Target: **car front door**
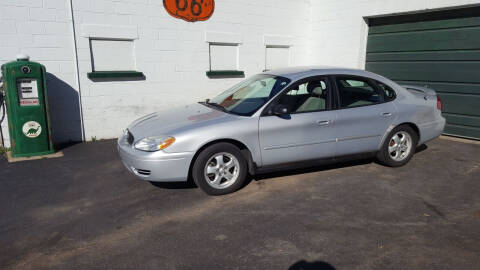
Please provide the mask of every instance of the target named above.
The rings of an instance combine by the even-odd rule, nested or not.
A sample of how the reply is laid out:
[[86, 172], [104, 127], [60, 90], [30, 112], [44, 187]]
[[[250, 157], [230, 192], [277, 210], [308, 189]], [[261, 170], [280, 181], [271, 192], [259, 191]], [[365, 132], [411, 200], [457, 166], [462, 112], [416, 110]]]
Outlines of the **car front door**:
[[352, 76], [336, 76], [332, 78], [335, 83], [337, 94], [337, 104], [339, 108], [337, 111], [337, 119], [335, 124], [337, 135], [337, 156], [368, 152], [377, 151], [384, 135], [396, 116], [396, 110], [392, 102], [385, 102], [389, 100], [373, 80], [367, 78]]
[[[334, 127], [336, 120], [336, 112], [331, 110], [333, 88], [328, 79], [324, 77], [314, 77], [308, 79], [302, 80], [294, 84], [286, 90], [269, 105], [260, 118], [259, 123], [259, 141], [261, 149], [263, 166], [287, 163], [306, 160], [331, 157], [335, 156], [335, 144], [336, 140]], [[275, 109], [280, 106], [288, 110], [288, 113], [280, 114], [275, 114]]]

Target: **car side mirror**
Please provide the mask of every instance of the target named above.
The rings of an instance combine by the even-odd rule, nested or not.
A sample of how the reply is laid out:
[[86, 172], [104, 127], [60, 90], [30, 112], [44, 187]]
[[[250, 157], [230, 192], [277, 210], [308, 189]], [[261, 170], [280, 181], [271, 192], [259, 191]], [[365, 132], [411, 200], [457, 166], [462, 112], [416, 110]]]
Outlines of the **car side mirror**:
[[273, 115], [284, 115], [289, 114], [289, 110], [286, 106], [281, 104], [278, 104], [274, 106], [272, 111]]

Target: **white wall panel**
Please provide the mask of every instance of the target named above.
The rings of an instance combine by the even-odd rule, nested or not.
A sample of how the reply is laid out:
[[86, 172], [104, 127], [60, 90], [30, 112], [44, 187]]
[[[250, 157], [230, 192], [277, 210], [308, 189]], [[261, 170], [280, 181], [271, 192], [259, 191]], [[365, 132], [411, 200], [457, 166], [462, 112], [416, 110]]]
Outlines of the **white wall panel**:
[[[308, 65], [309, 0], [292, 1], [288, 0], [268, 1], [247, 0], [243, 1], [215, 0], [215, 13], [208, 21], [191, 23], [171, 17], [165, 10], [161, 0], [126, 0], [107, 1], [113, 5], [102, 5], [99, 1], [73, 0], [73, 4], [82, 90], [86, 138], [115, 138], [133, 120], [154, 111], [165, 110], [209, 98], [237, 83], [243, 78], [209, 79], [205, 73], [210, 70], [210, 43], [238, 44], [238, 48], [213, 48], [214, 57], [212, 69], [236, 69], [244, 71], [247, 77], [263, 71], [265, 67], [265, 47], [264, 36], [287, 37], [291, 47], [291, 65]], [[146, 79], [134, 81], [93, 81], [87, 78], [87, 73], [91, 71], [89, 36], [86, 32], [101, 32], [110, 39], [138, 33], [138, 39], [133, 38], [135, 43], [134, 50], [136, 70], [144, 72]], [[82, 25], [101, 25], [103, 29], [115, 29], [111, 31], [101, 31], [94, 26], [84, 27]]]
[[[289, 46], [289, 66], [317, 64], [363, 68], [368, 28], [365, 17], [415, 12], [473, 4], [478, 4], [478, 0], [371, 0], [367, 1], [351, 0], [286, 0], [268, 1], [246, 0], [242, 1], [216, 0], [215, 11], [209, 21], [192, 23], [173, 18], [165, 11], [162, 0], [72, 0], [79, 68], [82, 104], [86, 138], [106, 139], [117, 137], [129, 122], [152, 111], [165, 110], [211, 97], [241, 80], [237, 78], [225, 79], [209, 79], [204, 73], [210, 69], [209, 43], [239, 43], [236, 62], [231, 51], [215, 51], [214, 68], [244, 70], [247, 77], [260, 72], [267, 66], [283, 66], [288, 62], [281, 50], [266, 51], [266, 45]], [[51, 112], [61, 112], [51, 114], [56, 142], [78, 139], [80, 120], [79, 103], [72, 21], [69, 0], [2, 0], [0, 6], [0, 65], [12, 60], [18, 52], [23, 52], [31, 55], [31, 59], [46, 65], [51, 99]], [[122, 46], [105, 49], [102, 54], [110, 54], [111, 66], [105, 64], [104, 69], [131, 67], [146, 74], [145, 80], [129, 81], [92, 81], [86, 75], [92, 68], [90, 38], [125, 39], [135, 40], [131, 51]], [[130, 61], [117, 62], [113, 55], [124, 57]], [[100, 59], [104, 56], [95, 53], [94, 58]], [[4, 134], [8, 131], [2, 123]], [[68, 100], [69, 106], [64, 106]]]
[[[80, 108], [75, 66], [73, 31], [70, 8], [67, 0], [0, 0], [0, 66], [15, 59], [16, 54], [21, 53], [29, 54], [31, 60], [45, 65], [47, 70], [47, 82], [52, 132], [54, 143], [58, 144], [73, 141], [78, 141], [82, 139]], [[7, 148], [9, 144], [7, 119], [1, 125]]]
[[290, 58], [290, 49], [289, 47], [285, 47], [267, 46], [266, 49], [266, 70], [271, 70], [271, 69], [287, 67], [289, 66]]
[[310, 60], [312, 64], [358, 68], [364, 69], [365, 63], [366, 44], [368, 32], [368, 26], [366, 21], [367, 17], [406, 14], [416, 12], [429, 11], [437, 9], [454, 8], [475, 4], [479, 4], [478, 0], [426, 0], [422, 1], [414, 0], [406, 0], [402, 1], [390, 0], [371, 0], [367, 1], [349, 0], [340, 1], [332, 0], [323, 0], [319, 1], [311, 1], [311, 32], [309, 44], [310, 48]]
[[211, 70], [237, 70], [238, 66], [238, 45], [220, 45], [210, 44], [210, 52]]
[[134, 41], [130, 40], [90, 40], [92, 56], [93, 67], [94, 71], [122, 71], [135, 70]]

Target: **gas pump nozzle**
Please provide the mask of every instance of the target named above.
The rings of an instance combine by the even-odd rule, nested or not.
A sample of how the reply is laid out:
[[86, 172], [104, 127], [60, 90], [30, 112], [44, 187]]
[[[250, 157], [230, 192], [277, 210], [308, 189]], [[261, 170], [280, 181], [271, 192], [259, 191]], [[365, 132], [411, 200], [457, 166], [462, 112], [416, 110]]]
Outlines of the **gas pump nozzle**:
[[0, 94], [3, 94], [4, 93], [3, 86], [3, 78], [4, 77], [0, 76]]
[[[3, 78], [4, 77], [0, 76], [0, 109], [3, 106], [5, 97], [5, 93], [3, 87]], [[3, 119], [3, 116], [0, 121], [0, 125]]]
[[0, 112], [2, 112], [2, 114], [0, 118], [0, 124], [2, 123], [5, 117], [5, 109], [4, 105], [5, 99], [5, 92], [3, 86], [4, 86], [3, 82], [3, 78], [4, 77], [0, 76]]
[[4, 144], [3, 131], [1, 127], [1, 125], [3, 122], [5, 118], [6, 113], [5, 106], [5, 92], [3, 86], [3, 78], [4, 77], [0, 76], [0, 111], [2, 115], [0, 117], [0, 143], [3, 148], [4, 146]]
[[[0, 76], [0, 109], [2, 106], [4, 101], [5, 93], [3, 87], [3, 78], [4, 77]], [[0, 122], [1, 124], [1, 120]]]

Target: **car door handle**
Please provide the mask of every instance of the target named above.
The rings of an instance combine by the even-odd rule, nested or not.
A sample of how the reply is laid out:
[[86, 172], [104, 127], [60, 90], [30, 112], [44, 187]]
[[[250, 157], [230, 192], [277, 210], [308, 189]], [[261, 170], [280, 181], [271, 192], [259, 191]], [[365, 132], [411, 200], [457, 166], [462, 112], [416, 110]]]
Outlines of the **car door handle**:
[[328, 125], [332, 122], [329, 120], [318, 120], [316, 121], [317, 125], [323, 126], [326, 125]]
[[388, 112], [385, 112], [381, 114], [383, 117], [388, 117], [392, 116], [392, 113]]

